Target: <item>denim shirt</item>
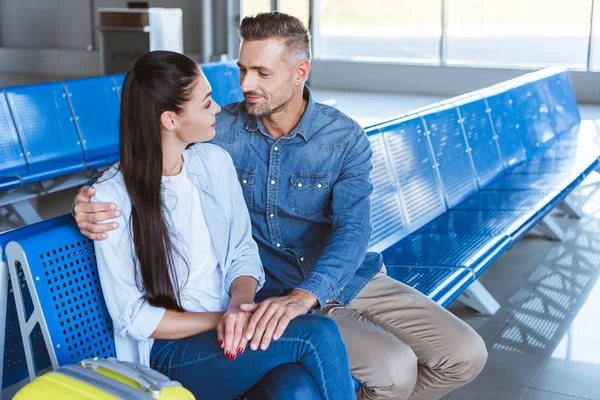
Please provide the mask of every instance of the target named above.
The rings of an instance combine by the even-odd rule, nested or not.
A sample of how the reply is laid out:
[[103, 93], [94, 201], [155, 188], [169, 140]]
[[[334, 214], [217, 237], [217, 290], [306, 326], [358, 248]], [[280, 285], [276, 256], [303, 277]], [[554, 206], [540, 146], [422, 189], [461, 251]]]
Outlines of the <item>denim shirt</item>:
[[225, 105], [217, 116], [217, 136], [211, 141], [229, 152], [232, 157], [251, 219], [253, 232], [266, 273], [266, 284], [256, 298], [285, 295], [297, 288], [306, 291], [317, 297], [319, 309], [332, 299], [346, 306], [364, 286], [383, 267], [380, 254], [366, 252], [372, 228], [370, 218], [372, 185], [370, 178], [372, 150], [365, 132], [356, 122], [337, 109], [315, 102], [309, 89], [305, 87], [304, 96], [308, 103], [304, 115], [291, 132], [277, 140], [269, 134], [259, 118], [247, 114], [244, 102]]

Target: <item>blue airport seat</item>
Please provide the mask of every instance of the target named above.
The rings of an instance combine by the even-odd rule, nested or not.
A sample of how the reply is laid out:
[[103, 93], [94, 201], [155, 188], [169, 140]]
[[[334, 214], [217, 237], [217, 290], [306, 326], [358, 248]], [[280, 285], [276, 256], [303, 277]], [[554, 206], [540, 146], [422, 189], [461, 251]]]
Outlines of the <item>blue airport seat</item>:
[[15, 128], [4, 92], [0, 92], [0, 191], [8, 190], [19, 187], [21, 183], [19, 176], [27, 172], [26, 160], [24, 154], [16, 128]]
[[400, 267], [392, 265], [386, 265], [387, 275], [396, 280], [402, 282], [424, 294], [445, 308], [462, 293], [474, 280], [472, 272], [465, 268], [438, 268], [416, 267]]
[[[7, 297], [0, 300], [5, 303], [7, 308], [6, 313], [3, 370], [1, 387], [4, 388], [28, 378], [28, 372], [19, 324], [14, 296], [10, 277], [8, 277], [8, 288]], [[5, 269], [7, 260], [6, 255], [3, 251], [9, 242], [30, 234], [62, 224], [71, 219], [70, 214], [20, 228], [0, 233], [0, 253], [2, 257], [2, 274], [8, 275], [8, 271]], [[50, 362], [40, 329], [36, 328], [31, 338], [36, 364], [36, 372], [49, 366]], [[29, 314], [33, 307], [30, 296], [25, 296], [25, 308]], [[20, 283], [21, 289], [25, 290], [25, 282], [21, 279]]]
[[453, 105], [444, 105], [420, 114], [426, 125], [428, 135], [439, 175], [444, 196], [448, 208], [451, 208], [473, 194], [478, 190], [477, 181], [474, 172], [474, 167], [471, 160], [461, 125], [461, 121], [456, 109]]
[[523, 141], [523, 133], [524, 128], [520, 124], [513, 100], [508, 92], [502, 89], [498, 90], [483, 92], [486, 97], [485, 100], [489, 108], [492, 121], [497, 136], [504, 168], [509, 171], [512, 167], [525, 161], [527, 156]]
[[373, 168], [371, 172], [371, 180], [373, 183], [373, 191], [371, 197], [371, 211], [373, 230], [369, 244], [369, 248], [374, 249], [384, 249], [407, 235], [407, 228], [404, 220], [401, 206], [396, 187], [395, 180], [390, 170], [385, 152], [385, 145], [383, 141], [383, 136], [377, 128], [366, 129], [368, 136], [371, 143]]
[[5, 246], [12, 276], [23, 275], [32, 298], [33, 306], [44, 315], [39, 322], [42, 332], [46, 332], [50, 340], [47, 348], [53, 368], [66, 364], [76, 363], [83, 359], [97, 357], [110, 357], [115, 355], [112, 322], [105, 305], [98, 275], [93, 242], [81, 235], [72, 217], [67, 215], [58, 224], [21, 237]]
[[212, 96], [214, 101], [221, 106], [232, 102], [232, 81], [230, 77], [230, 73], [226, 65], [222, 63], [210, 63], [208, 64], [202, 64], [201, 67], [203, 72], [211, 86], [213, 94]]
[[125, 73], [121, 74], [111, 75], [111, 76], [113, 79], [117, 89], [117, 91], [119, 98], [120, 99], [122, 95], [122, 90], [123, 84], [126, 74]]
[[399, 194], [404, 211], [407, 225], [409, 226], [410, 231], [414, 231], [446, 211], [446, 207], [435, 168], [435, 164], [426, 135], [426, 129], [422, 119], [416, 115], [410, 115], [380, 126], [390, 158], [389, 162], [394, 172], [394, 177], [398, 180]]
[[481, 98], [479, 99], [471, 97], [454, 103], [460, 112], [460, 116], [463, 122], [463, 126], [468, 147], [467, 151], [470, 152], [473, 163], [478, 184], [480, 188], [504, 174], [504, 170], [498, 142], [490, 116], [491, 109], [488, 108], [485, 99]]
[[78, 134], [64, 89], [61, 83], [57, 82], [5, 88], [7, 98], [25, 153], [28, 165], [28, 172], [22, 175], [23, 183], [28, 183], [76, 172], [83, 169], [83, 155], [82, 148]]
[[111, 165], [119, 159], [119, 119], [120, 109], [119, 98], [113, 77], [95, 77], [64, 82], [75, 117], [76, 122], [80, 135], [83, 140], [84, 156], [86, 168], [91, 169]]
[[505, 251], [511, 246], [511, 239], [503, 234], [484, 235], [480, 234], [426, 234], [417, 232], [408, 236], [398, 243], [383, 251], [382, 255], [385, 265], [436, 267], [464, 267], [470, 270], [478, 277]]
[[244, 100], [244, 96], [241, 90], [240, 85], [240, 71], [236, 61], [231, 61], [226, 63], [227, 75], [230, 81], [230, 102], [239, 102]]

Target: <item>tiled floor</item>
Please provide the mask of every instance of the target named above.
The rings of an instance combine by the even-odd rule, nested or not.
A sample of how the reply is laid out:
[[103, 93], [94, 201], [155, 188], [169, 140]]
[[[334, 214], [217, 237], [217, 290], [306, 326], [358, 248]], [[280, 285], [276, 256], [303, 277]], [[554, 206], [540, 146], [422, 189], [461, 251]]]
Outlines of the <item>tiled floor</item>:
[[[446, 396], [444, 400], [553, 400], [600, 399], [600, 279], [600, 174], [593, 173], [572, 196], [584, 211], [584, 217], [579, 221], [559, 214], [555, 217], [568, 234], [564, 242], [552, 242], [541, 236], [528, 235], [495, 262], [480, 279], [501, 304], [501, 309], [492, 317], [480, 316], [456, 301], [449, 309], [480, 333], [488, 345], [489, 359], [484, 371], [474, 382]], [[386, 94], [339, 92], [313, 90], [317, 100], [335, 99], [339, 108], [366, 125], [442, 99], [434, 96], [406, 96]], [[47, 218], [69, 212], [76, 188], [40, 198], [36, 206], [43, 218]], [[600, 118], [600, 106], [581, 105], [582, 118]], [[14, 219], [0, 222], [0, 232], [19, 223]], [[20, 77], [20, 83], [32, 82], [26, 77]], [[8, 78], [0, 76], [0, 82]]]

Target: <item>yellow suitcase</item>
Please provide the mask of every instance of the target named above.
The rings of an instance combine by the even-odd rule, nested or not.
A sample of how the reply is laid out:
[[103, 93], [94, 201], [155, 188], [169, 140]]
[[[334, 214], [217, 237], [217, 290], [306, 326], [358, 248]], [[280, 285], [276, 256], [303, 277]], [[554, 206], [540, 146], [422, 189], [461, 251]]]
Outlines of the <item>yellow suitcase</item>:
[[105, 359], [93, 359], [85, 360], [76, 365], [66, 365], [37, 378], [23, 388], [15, 395], [14, 399], [19, 400], [41, 399], [48, 400], [111, 400], [115, 399], [148, 400], [156, 399], [163, 400], [195, 400], [194, 396], [178, 382], [171, 380], [164, 375], [147, 367], [132, 363], [119, 361], [113, 357]]

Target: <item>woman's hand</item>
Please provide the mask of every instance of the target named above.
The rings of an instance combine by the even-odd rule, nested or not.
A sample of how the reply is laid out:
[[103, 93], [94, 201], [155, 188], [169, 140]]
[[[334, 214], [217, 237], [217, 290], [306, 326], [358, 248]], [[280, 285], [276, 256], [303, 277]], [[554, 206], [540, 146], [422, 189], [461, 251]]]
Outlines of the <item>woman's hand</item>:
[[242, 311], [239, 307], [234, 307], [230, 306], [220, 320], [217, 329], [219, 343], [224, 350], [225, 355], [230, 359], [234, 360], [238, 354], [242, 354], [245, 349], [248, 342], [244, 337], [244, 332], [248, 322], [253, 312]]

